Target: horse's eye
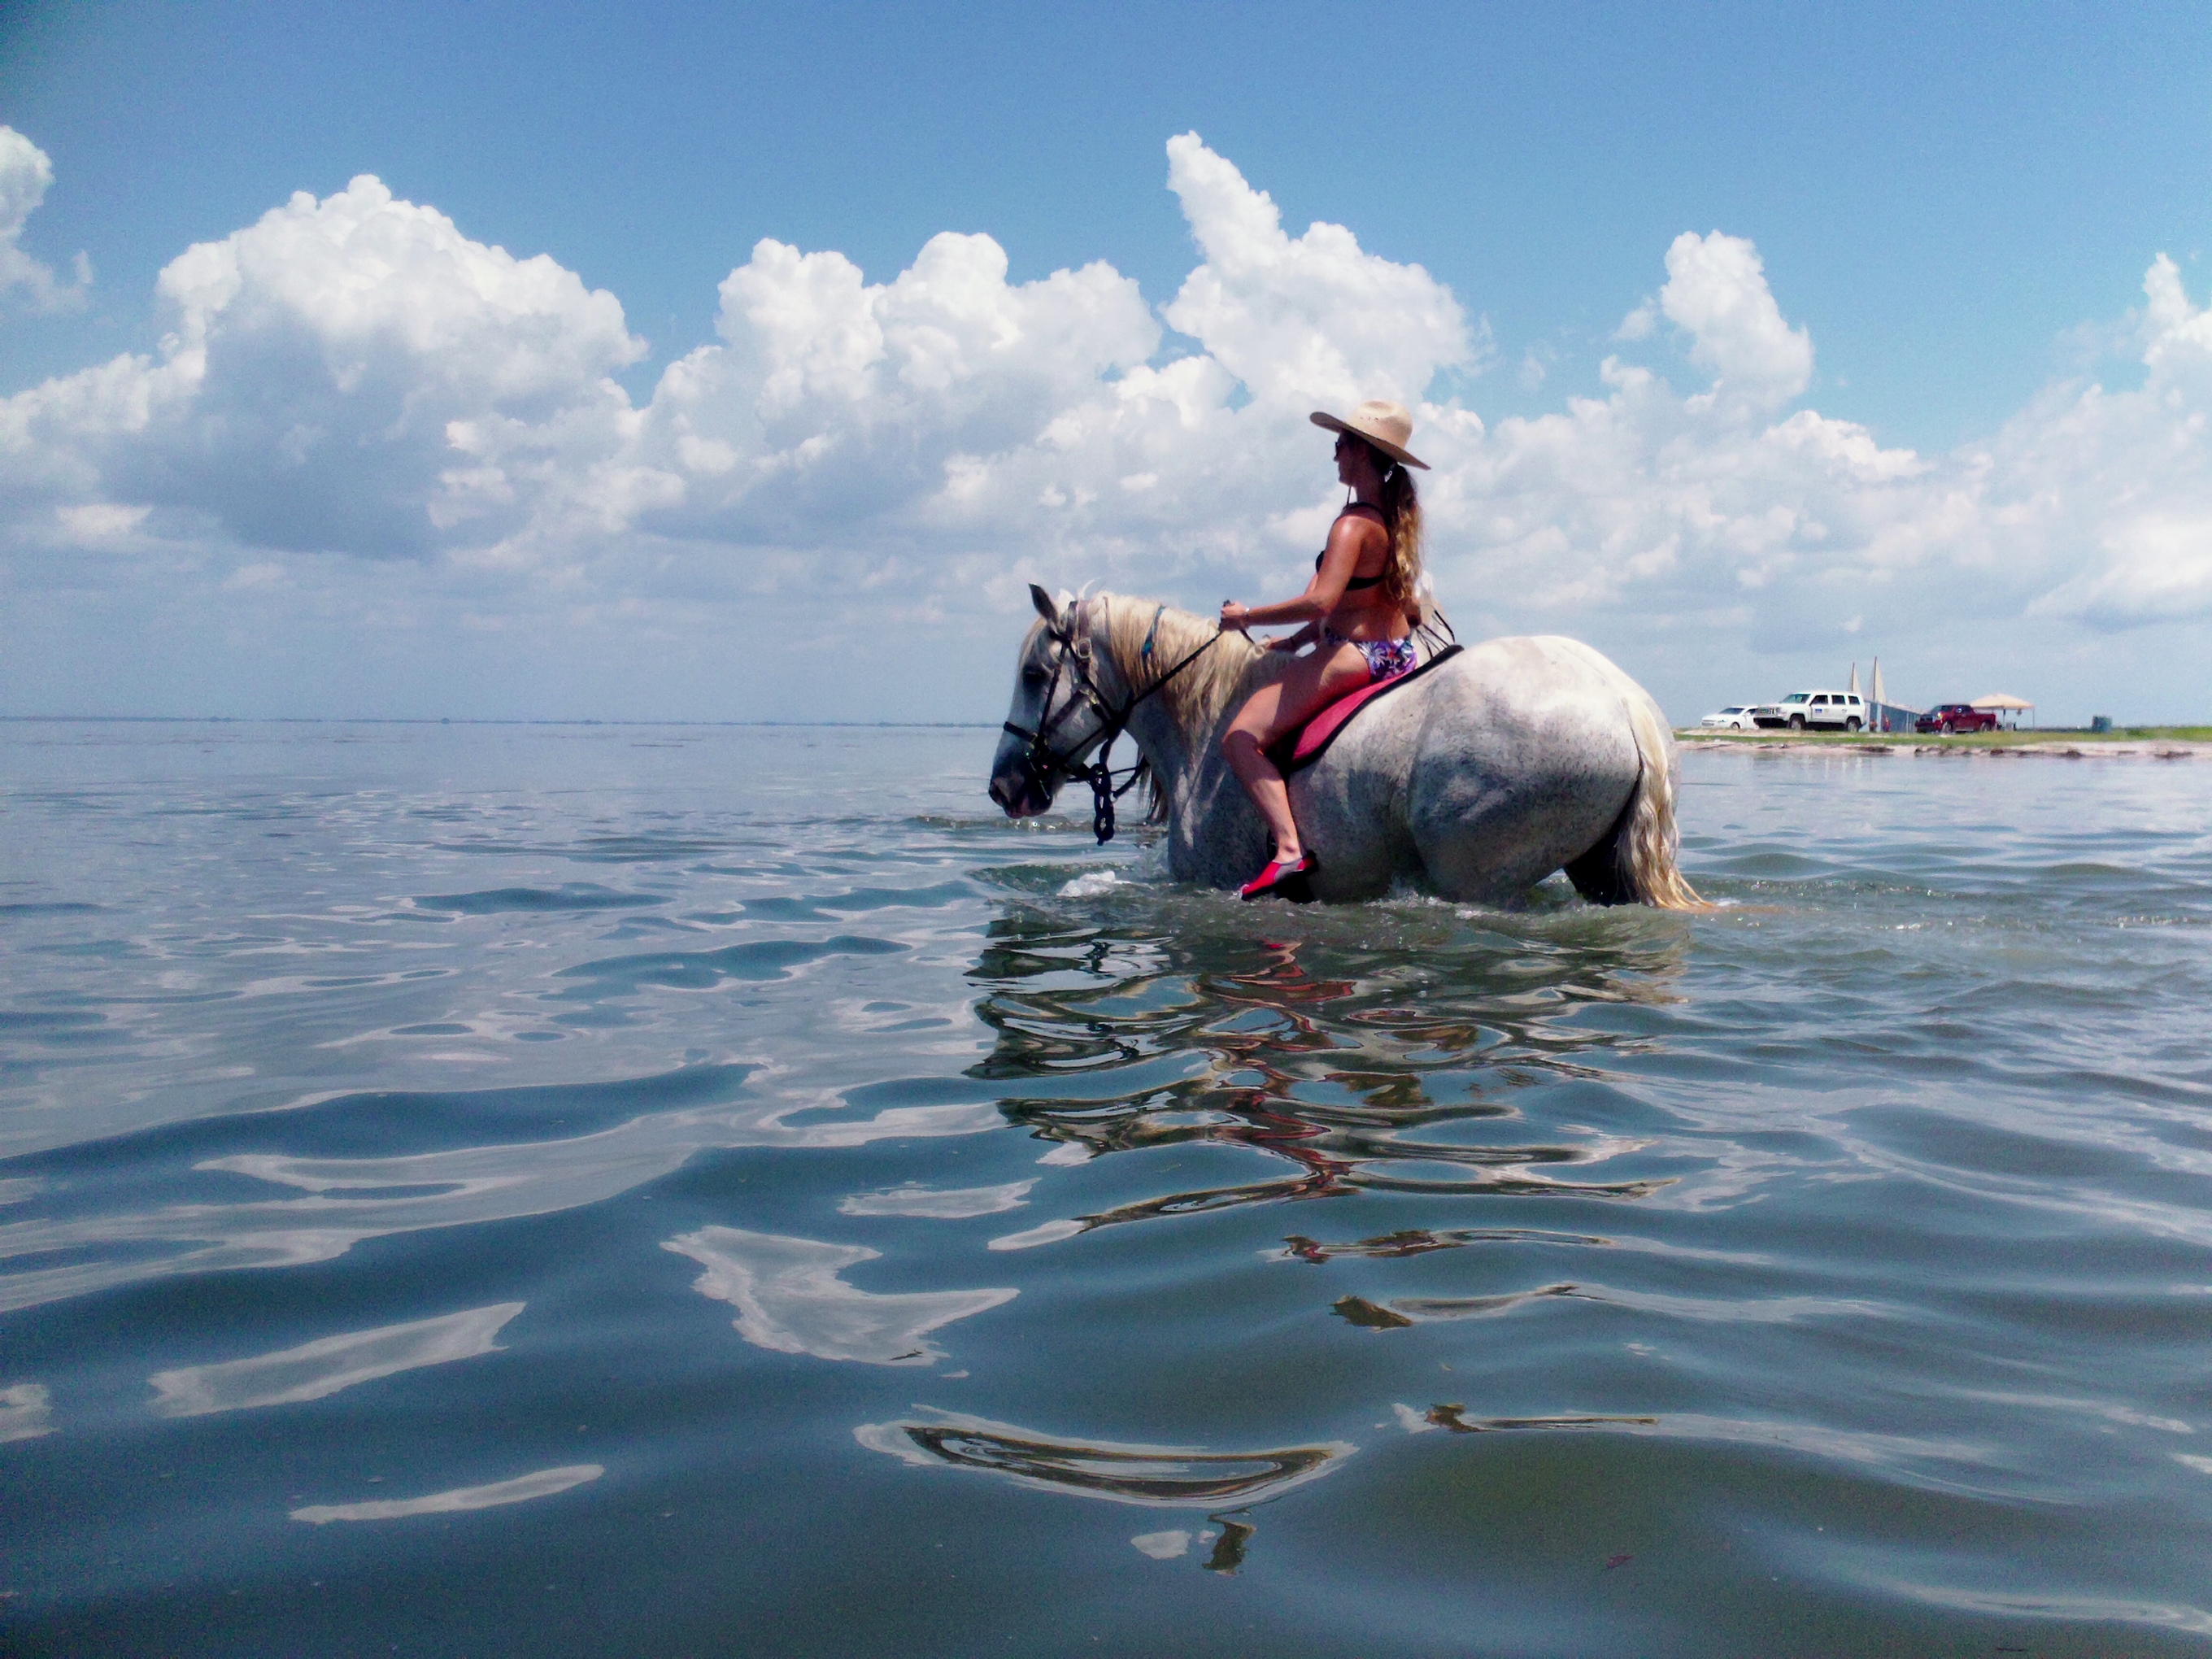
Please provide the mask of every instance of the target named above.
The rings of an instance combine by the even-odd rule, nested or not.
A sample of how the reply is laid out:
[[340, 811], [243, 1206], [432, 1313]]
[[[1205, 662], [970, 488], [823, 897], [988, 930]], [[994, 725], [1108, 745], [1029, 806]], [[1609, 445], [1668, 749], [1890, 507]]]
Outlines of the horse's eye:
[[1045, 685], [1048, 678], [1041, 667], [1031, 665], [1024, 670], [1022, 678], [1024, 686], [1032, 690], [1039, 690]]

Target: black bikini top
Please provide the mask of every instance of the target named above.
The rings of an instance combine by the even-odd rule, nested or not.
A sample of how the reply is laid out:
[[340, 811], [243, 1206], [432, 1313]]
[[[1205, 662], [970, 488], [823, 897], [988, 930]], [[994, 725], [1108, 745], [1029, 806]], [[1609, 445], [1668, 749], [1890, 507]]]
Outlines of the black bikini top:
[[[1367, 577], [1355, 577], [1348, 579], [1345, 586], [1346, 591], [1370, 589], [1380, 586], [1385, 579], [1382, 574]], [[1339, 515], [1340, 520], [1352, 514], [1358, 504], [1348, 504]], [[1325, 549], [1316, 556], [1316, 570], [1321, 569], [1326, 552]]]

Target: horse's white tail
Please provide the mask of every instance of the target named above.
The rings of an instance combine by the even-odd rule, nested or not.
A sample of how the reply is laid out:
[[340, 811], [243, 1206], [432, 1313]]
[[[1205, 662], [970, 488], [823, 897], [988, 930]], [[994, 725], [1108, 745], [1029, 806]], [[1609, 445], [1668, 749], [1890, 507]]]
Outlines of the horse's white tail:
[[1704, 910], [1711, 908], [1683, 878], [1678, 866], [1679, 833], [1674, 808], [1678, 771], [1670, 737], [1657, 708], [1646, 691], [1601, 653], [1579, 641], [1564, 641], [1604, 673], [1619, 689], [1638, 750], [1640, 775], [1629, 800], [1605, 838], [1566, 868], [1568, 875], [1583, 896], [1600, 903], [1636, 902], [1666, 909]]
[[1637, 901], [1660, 908], [1703, 910], [1710, 908], [1682, 877], [1678, 865], [1679, 832], [1674, 810], [1674, 795], [1678, 776], [1673, 745], [1651, 699], [1638, 687], [1628, 705], [1641, 763], [1638, 783], [1631, 801], [1615, 856], [1624, 878]]

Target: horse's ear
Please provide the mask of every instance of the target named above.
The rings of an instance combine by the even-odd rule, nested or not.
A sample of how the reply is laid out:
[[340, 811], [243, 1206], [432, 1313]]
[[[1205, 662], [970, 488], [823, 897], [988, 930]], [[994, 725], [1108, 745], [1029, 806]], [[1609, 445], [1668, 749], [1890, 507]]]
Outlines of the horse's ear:
[[1029, 587], [1033, 605], [1039, 616], [1048, 623], [1057, 621], [1058, 609], [1053, 599], [1038, 584], [1031, 583]]

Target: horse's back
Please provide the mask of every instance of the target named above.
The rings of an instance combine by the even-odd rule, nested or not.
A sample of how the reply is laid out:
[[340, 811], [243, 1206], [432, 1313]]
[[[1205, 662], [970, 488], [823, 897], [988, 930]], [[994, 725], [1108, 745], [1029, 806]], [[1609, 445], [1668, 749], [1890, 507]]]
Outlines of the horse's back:
[[1360, 713], [1307, 776], [1297, 805], [1302, 824], [1312, 820], [1322, 844], [1340, 843], [1328, 896], [1385, 890], [1395, 872], [1416, 863], [1437, 890], [1453, 897], [1506, 902], [1591, 848], [1611, 830], [1636, 788], [1641, 764], [1626, 697], [1644, 693], [1598, 652], [1559, 635], [1494, 639], [1473, 647]]

